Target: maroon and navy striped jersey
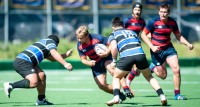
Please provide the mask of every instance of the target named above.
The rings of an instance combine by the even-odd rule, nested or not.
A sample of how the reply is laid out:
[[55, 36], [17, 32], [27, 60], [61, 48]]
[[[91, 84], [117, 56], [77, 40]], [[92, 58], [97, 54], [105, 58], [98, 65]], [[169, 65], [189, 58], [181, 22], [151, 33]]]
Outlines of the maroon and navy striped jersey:
[[163, 49], [167, 47], [171, 44], [171, 40], [170, 36], [172, 31], [175, 35], [180, 33], [177, 25], [176, 21], [170, 17], [168, 17], [168, 21], [166, 22], [161, 21], [159, 16], [157, 17], [156, 17], [148, 22], [148, 23], [144, 29], [144, 31], [146, 34], [151, 33], [151, 40], [152, 44], [156, 46], [160, 46], [160, 49]]
[[95, 45], [95, 44], [100, 43], [105, 44], [103, 45], [107, 45], [107, 38], [99, 34], [89, 34], [90, 42], [89, 44], [82, 44], [82, 43], [78, 41], [77, 45], [77, 49], [80, 57], [87, 56], [92, 60], [95, 60], [97, 62], [101, 60], [102, 58], [99, 57], [96, 53], [94, 49]]
[[124, 26], [124, 27], [133, 31], [137, 33], [138, 36], [139, 34], [144, 28], [146, 24], [143, 18], [139, 18], [138, 20], [132, 16], [129, 17], [123, 20]]

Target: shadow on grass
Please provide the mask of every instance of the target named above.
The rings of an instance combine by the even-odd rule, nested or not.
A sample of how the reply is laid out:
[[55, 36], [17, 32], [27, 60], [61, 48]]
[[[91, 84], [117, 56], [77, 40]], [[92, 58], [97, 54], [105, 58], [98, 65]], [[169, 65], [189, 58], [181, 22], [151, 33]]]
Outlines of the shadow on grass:
[[[32, 102], [0, 102], [0, 105], [3, 104], [15, 106], [26, 106], [24, 107], [31, 106], [37, 106]], [[87, 106], [88, 104], [88, 106], [92, 104], [93, 103], [59, 103], [61, 104], [57, 103], [59, 104], [49, 105], [48, 106], [62, 105], [83, 105]]]

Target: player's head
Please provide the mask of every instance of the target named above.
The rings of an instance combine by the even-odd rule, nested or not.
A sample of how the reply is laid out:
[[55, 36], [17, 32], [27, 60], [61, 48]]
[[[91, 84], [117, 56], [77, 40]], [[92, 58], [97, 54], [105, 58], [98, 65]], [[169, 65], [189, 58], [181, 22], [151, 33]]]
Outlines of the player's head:
[[59, 39], [57, 35], [50, 35], [46, 38], [52, 39], [54, 42], [55, 40], [56, 46], [59, 44]]
[[136, 17], [140, 17], [140, 16], [142, 12], [142, 4], [137, 2], [136, 1], [133, 5], [132, 10], [132, 14]]
[[120, 17], [114, 17], [112, 20], [112, 29], [115, 30], [119, 28], [123, 28], [124, 27], [123, 24], [124, 26], [123, 21]]
[[162, 3], [161, 5], [160, 3], [159, 10], [160, 12], [160, 9], [164, 8], [164, 9], [168, 10], [166, 11], [170, 13], [170, 5], [166, 3]]
[[161, 20], [167, 20], [168, 17], [170, 13], [170, 8], [169, 4], [165, 3], [162, 3], [159, 7], [159, 15]]
[[88, 39], [89, 32], [87, 27], [83, 25], [84, 26], [80, 26], [76, 31], [76, 36], [78, 41], [82, 43], [88, 42], [87, 41], [87, 37]]

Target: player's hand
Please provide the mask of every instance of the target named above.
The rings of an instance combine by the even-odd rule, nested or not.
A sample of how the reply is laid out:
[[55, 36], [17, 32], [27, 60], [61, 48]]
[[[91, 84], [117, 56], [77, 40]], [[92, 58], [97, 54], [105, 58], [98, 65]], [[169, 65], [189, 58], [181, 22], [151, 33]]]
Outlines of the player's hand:
[[95, 66], [96, 62], [95, 60], [91, 60], [90, 62], [90, 66]]
[[71, 56], [71, 55], [73, 52], [73, 50], [71, 49], [67, 51], [66, 54], [67, 57]]
[[74, 70], [73, 69], [72, 65], [69, 63], [67, 63], [63, 66], [70, 71]]
[[189, 44], [188, 47], [191, 51], [194, 47], [193, 44]]
[[160, 49], [159, 50], [160, 46], [152, 46], [151, 49], [154, 53], [157, 53]]
[[112, 69], [114, 69], [116, 65], [116, 62], [111, 62], [110, 66], [111, 66]]

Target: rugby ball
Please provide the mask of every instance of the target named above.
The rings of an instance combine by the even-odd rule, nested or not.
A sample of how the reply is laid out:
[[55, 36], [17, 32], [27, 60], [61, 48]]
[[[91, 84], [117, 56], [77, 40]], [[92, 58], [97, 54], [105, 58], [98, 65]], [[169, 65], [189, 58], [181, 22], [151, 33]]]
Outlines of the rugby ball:
[[98, 43], [100, 44], [96, 44], [94, 48], [95, 52], [98, 53], [102, 52], [106, 52], [108, 49], [106, 45], [102, 44]]

